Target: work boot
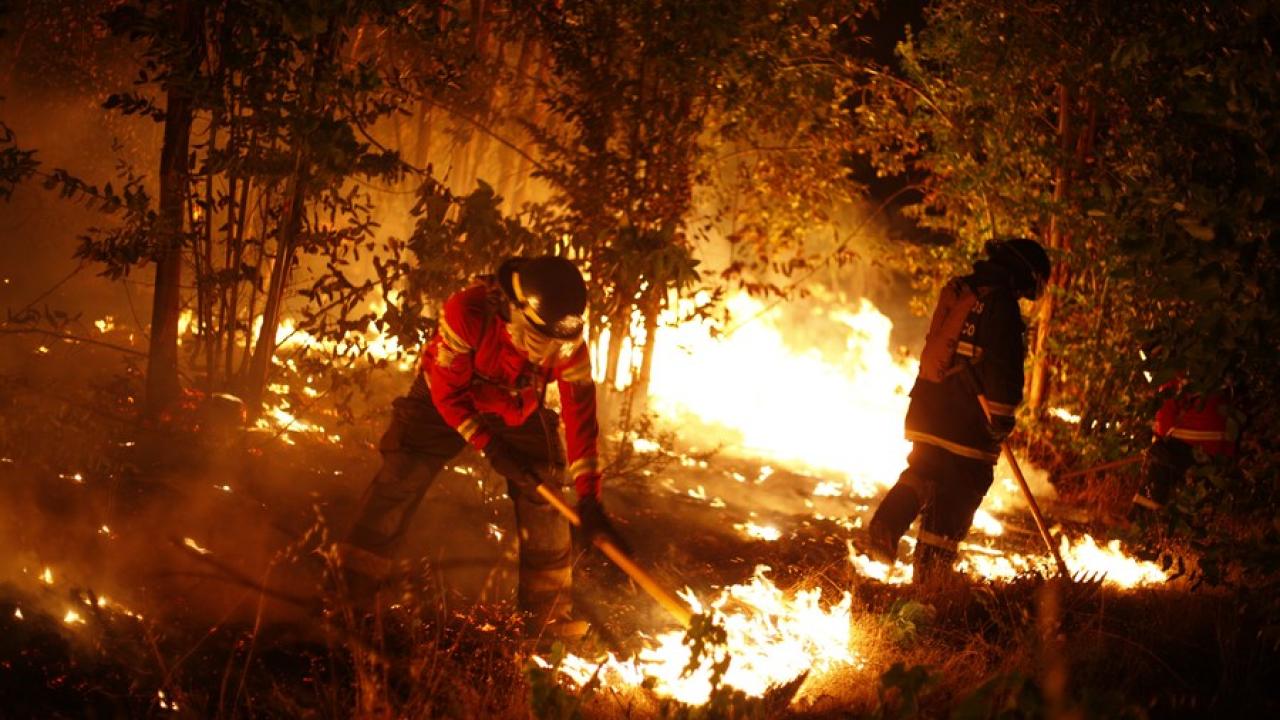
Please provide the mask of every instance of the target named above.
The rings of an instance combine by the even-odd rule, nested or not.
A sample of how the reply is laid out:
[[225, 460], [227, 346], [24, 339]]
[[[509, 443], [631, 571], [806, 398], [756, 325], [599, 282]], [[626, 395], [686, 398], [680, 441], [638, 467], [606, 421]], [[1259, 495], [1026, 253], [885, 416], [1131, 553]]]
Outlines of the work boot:
[[919, 543], [916, 550], [913, 565], [913, 575], [912, 584], [918, 586], [939, 587], [953, 583], [963, 576], [953, 567], [957, 557], [956, 553], [930, 545]]
[[873, 520], [867, 528], [854, 531], [852, 539], [855, 549], [875, 561], [891, 566], [896, 562], [898, 539], [893, 537], [889, 529]]
[[539, 647], [549, 648], [556, 643], [573, 643], [585, 636], [590, 628], [590, 622], [575, 615], [569, 607], [561, 605], [541, 610], [526, 612], [525, 635]]
[[334, 544], [332, 551], [334, 560], [332, 570], [338, 578], [335, 589], [341, 598], [351, 603], [353, 608], [362, 612], [370, 610], [375, 606], [379, 594], [387, 585], [394, 567], [392, 560], [349, 543], [340, 542]]

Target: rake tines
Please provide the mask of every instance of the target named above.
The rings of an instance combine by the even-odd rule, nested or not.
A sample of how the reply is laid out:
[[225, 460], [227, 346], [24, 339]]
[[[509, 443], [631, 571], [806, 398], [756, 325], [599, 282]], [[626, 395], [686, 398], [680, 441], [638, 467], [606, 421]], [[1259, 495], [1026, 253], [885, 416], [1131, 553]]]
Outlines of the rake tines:
[[1100, 587], [1106, 578], [1106, 571], [1089, 571], [1079, 571], [1072, 576], [1071, 580], [1073, 584], [1083, 586], [1096, 586]]

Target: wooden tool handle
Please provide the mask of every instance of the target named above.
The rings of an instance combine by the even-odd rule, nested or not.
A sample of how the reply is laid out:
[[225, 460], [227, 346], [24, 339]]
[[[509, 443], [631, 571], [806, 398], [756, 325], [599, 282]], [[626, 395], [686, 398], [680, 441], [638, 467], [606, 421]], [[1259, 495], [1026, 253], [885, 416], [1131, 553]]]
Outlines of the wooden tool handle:
[[[597, 535], [591, 539], [593, 544], [632, 579], [679, 622], [683, 627], [687, 628], [691, 625], [692, 611], [681, 599], [658, 582], [614, 543], [602, 535]], [[581, 520], [577, 512], [560, 495], [543, 484], [539, 484], [536, 491], [574, 525], [581, 526]]]

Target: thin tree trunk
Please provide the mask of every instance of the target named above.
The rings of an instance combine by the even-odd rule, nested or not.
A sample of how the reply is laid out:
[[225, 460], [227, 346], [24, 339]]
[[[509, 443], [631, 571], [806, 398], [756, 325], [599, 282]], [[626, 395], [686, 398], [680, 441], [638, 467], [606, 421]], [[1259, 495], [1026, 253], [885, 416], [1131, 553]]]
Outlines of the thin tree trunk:
[[431, 132], [431, 112], [429, 104], [420, 100], [418, 109], [417, 136], [415, 140], [414, 162], [417, 167], [423, 168], [427, 166], [430, 156]]
[[281, 221], [277, 245], [277, 250], [263, 311], [263, 319], [248, 372], [245, 399], [250, 412], [257, 414], [268, 381], [285, 292], [295, 249], [295, 242], [301, 226], [306, 183], [302, 177], [304, 162], [300, 149], [296, 155], [294, 172], [290, 179], [286, 195], [285, 213]]
[[[216, 288], [212, 281], [216, 273], [213, 264], [213, 214], [215, 210], [212, 171], [206, 174], [205, 193], [205, 207], [203, 212], [204, 228], [204, 251], [203, 274], [196, 277], [197, 291], [201, 300], [201, 336], [206, 356], [206, 391], [211, 394], [215, 389], [217, 348], [214, 329], [214, 304]], [[207, 152], [216, 149], [219, 119], [215, 117], [211, 120]]]
[[[543, 105], [539, 102], [540, 92], [546, 81], [548, 50], [540, 45], [537, 49], [537, 66], [535, 82], [532, 83], [523, 115], [532, 126], [540, 127], [544, 119]], [[527, 155], [520, 154], [516, 169], [516, 183], [509, 200], [509, 206], [513, 212], [518, 212], [529, 196], [530, 178], [532, 167]]]
[[[229, 283], [226, 295], [226, 303], [227, 311], [224, 323], [227, 333], [225, 349], [224, 370], [228, 386], [232, 385], [236, 374], [234, 356], [240, 321], [239, 304], [240, 280]], [[246, 178], [240, 182], [240, 195], [236, 204], [240, 210], [234, 228], [229, 227], [227, 268], [235, 268], [238, 275], [243, 258], [245, 233], [249, 208], [248, 202], [249, 198], [250, 181]], [[246, 318], [246, 336], [248, 336], [252, 318]]]
[[[176, 403], [180, 390], [178, 375], [178, 329], [181, 301], [182, 241], [186, 190], [188, 179], [188, 153], [193, 110], [192, 99], [178, 81], [167, 88], [165, 123], [160, 169], [160, 191], [157, 230], [159, 247], [155, 256], [156, 266], [144, 406], [144, 414], [149, 418], [157, 418]], [[198, 12], [189, 2], [180, 2], [175, 10], [180, 32], [190, 42], [190, 55], [185, 60], [193, 66], [200, 47]]]
[[662, 303], [662, 293], [658, 288], [650, 286], [647, 291], [647, 295], [643, 303], [642, 310], [644, 317], [645, 343], [643, 347], [641, 366], [635, 380], [632, 385], [633, 397], [633, 405], [637, 401], [642, 412], [647, 409], [653, 359], [658, 321]]
[[241, 394], [245, 391], [250, 383], [249, 372], [255, 338], [253, 329], [261, 281], [263, 267], [266, 261], [266, 237], [272, 200], [272, 188], [266, 188], [259, 200], [261, 207], [258, 219], [258, 251], [254, 267], [258, 278], [251, 286], [246, 315], [248, 325], [246, 329], [244, 350], [238, 372], [241, 382]]
[[[628, 333], [628, 314], [625, 310], [621, 309], [609, 319], [609, 341], [607, 346], [604, 379], [605, 387], [611, 391], [616, 391], [622, 344]], [[629, 303], [623, 306], [629, 309]]]
[[[1048, 393], [1048, 345], [1056, 302], [1056, 290], [1061, 286], [1064, 270], [1061, 262], [1055, 264], [1046, 290], [1039, 302], [1034, 343], [1028, 405], [1033, 413], [1041, 412]], [[1073, 143], [1071, 136], [1071, 120], [1073, 93], [1070, 87], [1062, 83], [1059, 87], [1059, 112], [1058, 135], [1060, 156], [1055, 178], [1054, 197], [1055, 209], [1050, 219], [1046, 240], [1048, 247], [1054, 250], [1063, 248], [1063, 229], [1060, 219], [1061, 207], [1067, 196], [1070, 179], [1069, 165]]]

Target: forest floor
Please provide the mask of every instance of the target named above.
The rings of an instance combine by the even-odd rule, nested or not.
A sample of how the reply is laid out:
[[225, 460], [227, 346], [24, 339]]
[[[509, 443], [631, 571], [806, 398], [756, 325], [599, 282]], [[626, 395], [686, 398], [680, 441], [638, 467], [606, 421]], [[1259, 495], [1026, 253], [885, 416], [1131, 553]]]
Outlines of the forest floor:
[[[90, 362], [71, 372], [48, 366], [19, 366], [0, 384], [0, 544], [0, 717], [876, 717], [1277, 716], [1277, 631], [1260, 611], [1268, 601], [1239, 588], [1206, 588], [1187, 576], [1153, 586], [1128, 588], [1109, 583], [1077, 587], [1030, 572], [996, 581], [973, 576], [935, 587], [880, 582], [851, 560], [849, 538], [876, 502], [826, 490], [832, 479], [699, 444], [696, 438], [646, 426], [643, 440], [607, 443], [606, 457], [616, 457], [605, 500], [638, 560], [672, 588], [687, 588], [705, 604], [728, 588], [755, 588], [724, 602], [721, 617], [751, 617], [759, 623], [718, 652], [729, 670], [693, 701], [675, 691], [683, 663], [644, 666], [665, 679], [628, 679], [599, 665], [603, 658], [635, 659], [677, 627], [653, 601], [595, 551], [577, 556], [575, 601], [594, 631], [566, 649], [526, 640], [513, 606], [516, 564], [511, 502], [477, 456], [465, 452], [436, 480], [416, 518], [407, 545], [411, 550], [380, 614], [361, 618], [332, 586], [324, 547], [347, 524], [378, 461], [372, 446], [381, 421], [375, 404], [344, 437], [262, 430], [223, 433], [178, 422], [162, 431], [139, 429], [128, 410], [137, 375], [111, 375]], [[834, 620], [840, 657], [813, 648], [822, 638], [755, 649], [736, 646], [772, 629], [796, 633], [787, 616], [814, 612]], [[1002, 534], [969, 538], [992, 553], [1032, 554], [1039, 541], [1021, 509], [999, 517]], [[1046, 509], [1067, 534], [1105, 533], [1085, 512], [1050, 504]], [[758, 691], [729, 682], [762, 662], [775, 663], [770, 688]], [[572, 667], [596, 668], [589, 681]]]

